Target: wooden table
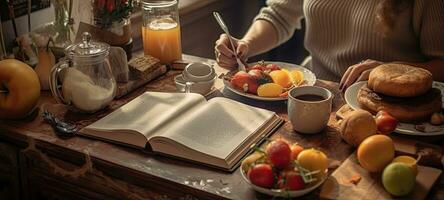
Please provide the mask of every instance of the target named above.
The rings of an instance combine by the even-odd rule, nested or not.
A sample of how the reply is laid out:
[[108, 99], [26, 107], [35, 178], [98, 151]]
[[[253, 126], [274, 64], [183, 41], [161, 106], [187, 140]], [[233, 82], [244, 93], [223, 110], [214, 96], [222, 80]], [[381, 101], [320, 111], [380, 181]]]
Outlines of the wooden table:
[[[12, 183], [19, 187], [8, 191], [11, 198], [18, 198], [18, 191], [23, 199], [31, 199], [43, 197], [57, 197], [63, 199], [212, 199], [266, 199], [271, 198], [254, 192], [242, 179], [238, 169], [233, 173], [223, 172], [202, 166], [160, 156], [148, 154], [137, 150], [83, 137], [64, 139], [57, 137], [50, 126], [43, 122], [41, 115], [42, 110], [46, 109], [67, 121], [74, 122], [80, 127], [88, 125], [146, 91], [176, 91], [172, 78], [180, 71], [171, 71], [163, 76], [121, 99], [113, 101], [108, 108], [91, 115], [73, 113], [64, 106], [56, 103], [49, 92], [43, 92], [39, 104], [40, 109], [36, 116], [17, 121], [0, 121], [0, 172], [7, 173], [13, 178], [16, 173], [20, 180]], [[210, 96], [224, 96], [251, 105], [272, 110], [277, 113], [287, 121], [272, 137], [280, 137], [300, 143], [303, 147], [315, 147], [327, 153], [329, 158], [343, 162], [354, 149], [341, 140], [338, 134], [334, 112], [331, 115], [329, 126], [324, 132], [313, 135], [302, 135], [295, 132], [288, 121], [285, 101], [275, 102], [265, 102], [253, 101], [236, 95], [226, 90], [218, 90]], [[335, 111], [345, 103], [339, 91], [337, 83], [318, 80], [316, 85], [327, 88], [334, 93], [333, 110]], [[441, 177], [439, 182], [428, 196], [432, 199], [444, 199], [444, 181]], [[189, 56], [184, 57], [188, 60], [215, 63], [211, 60]], [[319, 191], [308, 194], [304, 199], [317, 199]], [[8, 172], [2, 172], [1, 165], [10, 165]], [[222, 82], [217, 82], [216, 87], [221, 88]], [[217, 68], [218, 73], [222, 73], [223, 69]]]

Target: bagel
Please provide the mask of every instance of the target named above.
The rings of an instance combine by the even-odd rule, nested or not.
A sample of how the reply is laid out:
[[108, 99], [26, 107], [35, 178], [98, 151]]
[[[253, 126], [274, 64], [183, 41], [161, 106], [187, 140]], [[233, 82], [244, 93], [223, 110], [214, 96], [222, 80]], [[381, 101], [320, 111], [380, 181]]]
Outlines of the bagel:
[[433, 113], [437, 112], [441, 112], [442, 106], [442, 99], [441, 92], [438, 88], [433, 88], [429, 90], [424, 94], [420, 96], [407, 98], [392, 97], [374, 92], [365, 85], [363, 85], [358, 92], [357, 99], [362, 109], [364, 109], [374, 114], [381, 110], [383, 110], [389, 113], [399, 121], [402, 122], [411, 122], [428, 121]]
[[432, 74], [428, 71], [424, 69], [402, 64], [390, 63], [381, 65], [375, 68], [370, 72], [368, 82], [368, 88], [378, 93], [390, 96], [397, 97], [413, 97], [421, 95], [425, 93], [432, 88], [433, 79]]

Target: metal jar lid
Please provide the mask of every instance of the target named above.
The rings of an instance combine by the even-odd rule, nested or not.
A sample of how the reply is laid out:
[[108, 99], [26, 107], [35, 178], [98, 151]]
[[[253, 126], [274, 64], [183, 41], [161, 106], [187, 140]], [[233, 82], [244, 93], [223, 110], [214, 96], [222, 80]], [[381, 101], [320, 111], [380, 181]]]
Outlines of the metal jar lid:
[[109, 53], [110, 46], [108, 44], [101, 42], [95, 42], [91, 40], [92, 38], [91, 34], [88, 32], [84, 32], [82, 35], [82, 42], [73, 44], [65, 48], [65, 54], [68, 58], [72, 59], [73, 58], [79, 58], [86, 59], [90, 58], [94, 60], [98, 58], [105, 58]]

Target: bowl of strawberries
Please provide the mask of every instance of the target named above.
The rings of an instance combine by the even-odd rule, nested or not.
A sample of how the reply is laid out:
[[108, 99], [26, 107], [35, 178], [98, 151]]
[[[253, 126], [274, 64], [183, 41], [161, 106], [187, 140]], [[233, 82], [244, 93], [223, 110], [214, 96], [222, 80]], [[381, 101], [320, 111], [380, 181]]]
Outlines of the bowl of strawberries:
[[233, 71], [223, 76], [225, 86], [231, 91], [239, 95], [253, 99], [267, 101], [274, 101], [285, 100], [287, 99], [288, 91], [294, 87], [305, 85], [314, 85], [316, 81], [315, 75], [309, 70], [303, 67], [293, 64], [281, 62], [269, 62], [261, 61], [256, 63], [252, 63], [247, 67], [247, 71]]
[[292, 144], [283, 139], [277, 139], [266, 144], [265, 149], [257, 149], [252, 154], [245, 158], [242, 162], [240, 171], [243, 178], [255, 191], [276, 197], [298, 197], [306, 194], [316, 189], [324, 182], [327, 177], [328, 167], [328, 158], [322, 151], [312, 148], [305, 149], [296, 143]]

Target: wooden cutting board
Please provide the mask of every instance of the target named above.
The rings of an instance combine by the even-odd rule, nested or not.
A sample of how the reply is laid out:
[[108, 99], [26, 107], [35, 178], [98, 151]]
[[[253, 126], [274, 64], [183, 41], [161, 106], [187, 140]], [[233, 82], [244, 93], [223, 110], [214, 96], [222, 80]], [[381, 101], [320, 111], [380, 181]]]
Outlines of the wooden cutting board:
[[[358, 163], [355, 152], [345, 160], [341, 166], [339, 166], [325, 182], [321, 188], [320, 199], [365, 199], [372, 200], [376, 199], [380, 200], [387, 199], [411, 199], [418, 200], [426, 198], [427, 194], [441, 174], [442, 170], [430, 167], [418, 166], [418, 174], [416, 178], [416, 183], [415, 188], [412, 193], [402, 198], [391, 196], [383, 187], [381, 180], [381, 173], [370, 173], [361, 167]], [[357, 184], [353, 184], [351, 180], [357, 177], [362, 178]]]
[[[411, 138], [402, 137], [405, 135], [391, 134], [390, 135], [395, 145], [395, 150], [397, 154], [402, 155], [407, 155], [415, 157], [421, 156], [419, 163], [421, 165], [443, 168], [444, 166], [444, 161], [443, 150], [441, 146], [436, 145], [416, 140], [410, 137]], [[347, 116], [353, 110], [346, 104], [339, 109], [336, 113], [336, 117], [338, 118], [338, 123]], [[417, 139], [425, 139], [419, 136]], [[339, 124], [336, 126], [339, 127]], [[430, 140], [429, 138], [426, 139]]]

